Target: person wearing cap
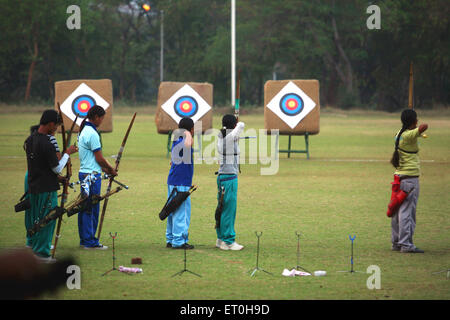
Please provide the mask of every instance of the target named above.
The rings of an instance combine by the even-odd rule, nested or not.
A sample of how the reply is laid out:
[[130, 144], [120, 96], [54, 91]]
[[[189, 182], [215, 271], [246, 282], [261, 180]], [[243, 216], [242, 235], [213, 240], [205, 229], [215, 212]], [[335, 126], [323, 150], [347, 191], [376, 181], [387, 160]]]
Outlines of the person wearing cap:
[[[57, 206], [57, 190], [60, 190], [58, 175], [64, 168], [69, 158], [69, 155], [78, 151], [76, 146], [69, 146], [59, 161], [54, 146], [51, 142], [48, 135], [52, 135], [56, 132], [58, 125], [63, 121], [55, 110], [45, 110], [42, 115], [40, 121], [39, 128], [34, 132], [25, 140], [24, 147], [27, 158], [28, 180], [28, 191], [31, 207], [29, 211], [31, 221], [39, 221], [45, 217], [53, 208]], [[51, 262], [55, 261], [50, 257], [50, 249], [54, 231], [55, 223], [54, 220], [31, 237], [31, 248], [34, 254], [41, 260], [45, 262]]]

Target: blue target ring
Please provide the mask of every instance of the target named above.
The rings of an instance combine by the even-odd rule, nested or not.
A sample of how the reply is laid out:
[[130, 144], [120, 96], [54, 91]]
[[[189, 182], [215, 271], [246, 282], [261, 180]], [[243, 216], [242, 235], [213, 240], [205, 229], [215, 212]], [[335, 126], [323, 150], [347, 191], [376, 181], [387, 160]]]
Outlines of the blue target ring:
[[183, 118], [184, 117], [188, 117], [190, 118], [194, 116], [198, 111], [198, 104], [196, 100], [193, 97], [189, 96], [182, 96], [175, 101], [174, 106], [174, 110], [177, 115]]
[[96, 105], [96, 103], [95, 99], [88, 95], [80, 95], [73, 100], [72, 105], [72, 110], [74, 114], [81, 118], [85, 118], [87, 115], [89, 110], [92, 106]]
[[304, 103], [301, 97], [298, 95], [294, 93], [289, 93], [285, 95], [280, 99], [280, 108], [282, 112], [288, 116], [293, 116], [297, 115], [302, 112], [302, 111], [304, 107]]

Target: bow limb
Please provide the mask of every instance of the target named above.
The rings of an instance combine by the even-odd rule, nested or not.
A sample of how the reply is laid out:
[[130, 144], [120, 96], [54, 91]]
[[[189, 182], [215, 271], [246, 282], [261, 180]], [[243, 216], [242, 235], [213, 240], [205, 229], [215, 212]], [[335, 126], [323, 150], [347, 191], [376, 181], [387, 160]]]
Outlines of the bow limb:
[[240, 94], [240, 68], [238, 71], [237, 87], [236, 90], [235, 110], [235, 112], [234, 113], [237, 120], [239, 119], [239, 112]]
[[[132, 127], [137, 113], [134, 113], [124, 137], [120, 148], [116, 158], [115, 167], [116, 173], [118, 170], [120, 162], [123, 152], [125, 146], [130, 132]], [[109, 197], [107, 196], [104, 200], [102, 211], [99, 224], [97, 238], [100, 239], [102, 228], [103, 223], [105, 215]], [[111, 190], [112, 185], [114, 178], [115, 177], [111, 176], [109, 180], [106, 193], [107, 195]]]
[[[67, 200], [68, 188], [70, 182], [70, 178], [72, 174], [71, 160], [69, 158], [66, 165], [66, 174], [65, 179], [63, 185], [63, 190], [61, 198], [61, 202], [60, 206], [63, 210], [65, 204]], [[64, 122], [64, 120], [61, 125], [62, 136], [63, 152], [67, 149], [74, 126], [78, 118], [78, 114], [73, 122], [69, 132], [66, 137]], [[58, 240], [60, 236], [61, 225], [62, 221], [62, 214], [58, 219], [55, 235], [54, 246], [52, 252], [52, 258], [56, 257], [55, 256]], [[58, 106], [59, 114], [62, 120], [62, 114], [59, 103], [58, 101]]]

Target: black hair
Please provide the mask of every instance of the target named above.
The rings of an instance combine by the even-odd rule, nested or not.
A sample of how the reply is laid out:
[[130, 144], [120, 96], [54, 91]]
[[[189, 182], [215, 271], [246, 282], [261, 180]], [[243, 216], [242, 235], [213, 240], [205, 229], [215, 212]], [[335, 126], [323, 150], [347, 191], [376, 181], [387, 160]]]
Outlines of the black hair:
[[87, 119], [91, 120], [95, 119], [95, 116], [101, 117], [105, 115], [106, 113], [104, 109], [101, 106], [97, 105], [93, 105], [89, 110], [86, 117], [82, 122], [80, 125], [80, 132], [82, 131], [85, 125], [85, 123]]
[[187, 117], [185, 117], [181, 119], [178, 125], [178, 126], [180, 129], [184, 129], [188, 131], [191, 131], [194, 126], [194, 122], [191, 118]]
[[40, 125], [45, 125], [51, 122], [53, 122], [56, 124], [60, 124], [62, 123], [62, 119], [61, 117], [56, 110], [52, 109], [48, 109], [43, 112], [40, 121]]
[[399, 159], [400, 159], [398, 150], [400, 138], [404, 131], [408, 129], [410, 126], [414, 125], [417, 120], [417, 113], [412, 109], [404, 109], [401, 115], [402, 127], [398, 134], [396, 138], [395, 145], [395, 149], [394, 151], [390, 163], [396, 168], [400, 167], [399, 166]]
[[235, 128], [237, 123], [237, 119], [234, 115], [230, 114], [227, 114], [223, 116], [222, 121], [222, 127], [221, 132], [224, 139], [227, 134], [227, 130], [231, 130]]
[[34, 125], [30, 127], [30, 135], [38, 131], [38, 130], [40, 126], [39, 123], [38, 125]]

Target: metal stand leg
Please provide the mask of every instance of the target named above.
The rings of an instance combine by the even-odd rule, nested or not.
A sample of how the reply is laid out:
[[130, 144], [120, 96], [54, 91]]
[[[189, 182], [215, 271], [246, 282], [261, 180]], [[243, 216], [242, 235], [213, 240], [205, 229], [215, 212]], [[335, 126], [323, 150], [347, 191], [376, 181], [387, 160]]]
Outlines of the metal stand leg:
[[446, 278], [449, 279], [450, 277], [450, 269], [446, 269], [448, 270], [444, 270], [437, 272], [432, 273], [434, 274], [438, 274], [446, 272], [447, 273]]
[[256, 263], [256, 267], [248, 272], [252, 272], [251, 275], [252, 278], [256, 272], [257, 271], [262, 271], [270, 275], [274, 275], [273, 274], [261, 268], [259, 268], [259, 255], [260, 239], [261, 235], [262, 237], [262, 232], [258, 233], [259, 232], [255, 232], [256, 235], [258, 240], [257, 241], [257, 252]]
[[290, 158], [291, 148], [291, 135], [289, 135], [288, 146], [288, 158]]
[[200, 277], [202, 276], [191, 271], [186, 268], [186, 264], [187, 260], [186, 255], [186, 248], [184, 248], [184, 269], [179, 272], [178, 272], [175, 274], [171, 276], [174, 277], [178, 275], [182, 276], [181, 275], [185, 272], [188, 272], [199, 277]]
[[309, 134], [307, 131], [305, 134], [305, 145], [307, 157], [308, 161], [309, 159]]
[[172, 135], [172, 131], [169, 131], [168, 133], [167, 148], [167, 152], [166, 156], [168, 159], [171, 152], [171, 143]]

